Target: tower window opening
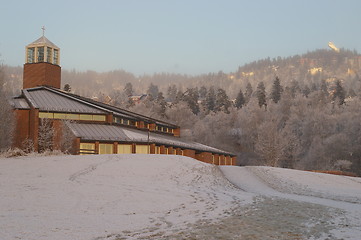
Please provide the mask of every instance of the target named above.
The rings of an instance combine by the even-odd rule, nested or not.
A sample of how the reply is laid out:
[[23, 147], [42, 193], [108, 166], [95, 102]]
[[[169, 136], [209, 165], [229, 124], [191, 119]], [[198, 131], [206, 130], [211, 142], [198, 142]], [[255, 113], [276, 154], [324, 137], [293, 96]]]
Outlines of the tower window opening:
[[33, 46], [32, 48], [28, 48], [27, 51], [27, 63], [33, 63], [35, 58], [34, 53], [35, 53], [35, 49]]
[[44, 47], [38, 47], [37, 50], [37, 59], [38, 61], [36, 62], [44, 62]]
[[47, 48], [47, 61], [48, 63], [52, 63], [52, 48], [48, 47]]
[[53, 58], [53, 64], [59, 65], [58, 64], [58, 50], [56, 49], [54, 49]]

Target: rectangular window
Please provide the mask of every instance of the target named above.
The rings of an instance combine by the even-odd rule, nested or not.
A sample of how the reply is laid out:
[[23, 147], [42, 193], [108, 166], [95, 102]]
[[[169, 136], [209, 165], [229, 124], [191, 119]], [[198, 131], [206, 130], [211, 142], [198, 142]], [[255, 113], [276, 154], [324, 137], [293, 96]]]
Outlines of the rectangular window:
[[44, 47], [38, 47], [37, 50], [37, 62], [44, 62]]
[[54, 118], [57, 119], [66, 119], [66, 114], [64, 113], [54, 113]]
[[118, 154], [131, 154], [132, 152], [132, 145], [130, 144], [118, 144], [117, 149]]
[[160, 146], [156, 146], [155, 148], [155, 152], [156, 154], [160, 154]]
[[106, 116], [102, 115], [93, 115], [93, 121], [106, 121]]
[[121, 121], [119, 117], [114, 117], [113, 120], [114, 123], [121, 123]]
[[91, 154], [95, 154], [95, 144], [93, 143], [80, 143], [80, 147], [79, 151], [80, 155]]
[[113, 154], [113, 146], [115, 145], [111, 144], [106, 144], [100, 143], [99, 146], [99, 154]]
[[27, 63], [34, 63], [35, 55], [34, 57], [35, 52], [35, 48], [33, 46], [32, 48], [28, 48], [27, 51]]
[[79, 114], [66, 114], [66, 119], [71, 120], [79, 120]]
[[136, 153], [139, 154], [147, 154], [149, 153], [148, 149], [149, 151], [149, 145], [136, 145]]
[[127, 125], [129, 125], [129, 120], [125, 119], [122, 119], [122, 124]]
[[48, 47], [47, 48], [47, 61], [48, 63], [52, 63], [52, 48]]
[[58, 60], [58, 50], [56, 49], [54, 49], [53, 60], [53, 64], [59, 65]]
[[52, 118], [50, 119], [54, 118], [54, 117], [53, 113], [43, 112], [39, 112], [39, 118]]
[[84, 114], [80, 114], [80, 120], [91, 121], [93, 120], [92, 115]]

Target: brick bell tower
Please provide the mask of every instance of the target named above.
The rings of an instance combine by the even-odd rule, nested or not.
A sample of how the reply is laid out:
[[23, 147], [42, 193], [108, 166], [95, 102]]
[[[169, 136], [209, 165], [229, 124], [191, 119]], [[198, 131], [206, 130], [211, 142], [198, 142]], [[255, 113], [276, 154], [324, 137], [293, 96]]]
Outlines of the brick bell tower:
[[60, 48], [58, 47], [45, 37], [44, 34], [45, 29], [43, 26], [43, 36], [38, 39], [30, 44], [26, 46], [25, 62], [24, 66], [23, 79], [23, 89], [35, 87], [40, 86], [49, 86], [60, 89], [61, 87], [61, 76], [60, 57]]

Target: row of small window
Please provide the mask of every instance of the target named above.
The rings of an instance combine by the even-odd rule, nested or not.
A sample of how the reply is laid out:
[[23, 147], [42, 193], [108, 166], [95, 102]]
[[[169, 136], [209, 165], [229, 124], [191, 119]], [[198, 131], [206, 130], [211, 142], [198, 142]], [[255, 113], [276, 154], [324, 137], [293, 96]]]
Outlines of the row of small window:
[[[95, 154], [95, 143], [80, 143], [80, 153], [81, 155], [88, 154]], [[114, 144], [99, 143], [99, 154], [113, 154], [114, 152]], [[132, 149], [132, 144], [118, 144], [117, 149], [117, 153], [120, 154], [130, 154], [134, 151]], [[143, 153], [145, 154], [149, 153], [149, 146], [147, 145], [137, 145], [136, 148], [136, 153], [142, 154]]]
[[[46, 58], [46, 62], [58, 65], [59, 63], [59, 54], [58, 49], [54, 49], [49, 47], [29, 47], [27, 50], [27, 63], [33, 63], [44, 62]], [[45, 54], [45, 52], [46, 53], [46, 57]], [[46, 52], [45, 51], [46, 48]]]
[[[138, 126], [139, 123], [133, 120], [131, 120], [123, 118], [118, 117], [114, 117], [113, 120], [114, 123], [123, 124], [123, 125]], [[172, 133], [174, 132], [174, 129], [160, 126], [156, 126], [156, 130], [159, 131], [163, 132]], [[150, 129], [150, 124], [146, 124], [145, 127], [149, 129]]]
[[125, 125], [136, 126], [136, 121], [123, 118], [118, 117], [114, 117], [113, 120], [114, 123], [122, 124]]
[[160, 126], [156, 126], [156, 130], [158, 131], [170, 133], [174, 133], [174, 129]]
[[59, 119], [74, 120], [93, 121], [106, 121], [106, 116], [104, 115], [100, 115], [82, 114], [75, 114], [59, 113], [43, 112], [39, 112], [39, 118]]

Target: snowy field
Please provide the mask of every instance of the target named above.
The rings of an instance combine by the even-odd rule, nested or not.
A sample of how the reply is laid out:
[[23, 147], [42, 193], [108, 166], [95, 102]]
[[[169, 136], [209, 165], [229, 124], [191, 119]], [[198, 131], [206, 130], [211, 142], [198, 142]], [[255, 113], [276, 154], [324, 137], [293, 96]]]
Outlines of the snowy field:
[[226, 166], [218, 167], [181, 156], [153, 155], [98, 155], [94, 156], [64, 156], [0, 158], [0, 240], [22, 239], [27, 240], [106, 240], [141, 239], [354, 239], [361, 239], [361, 178], [356, 178], [267, 167], [244, 167]]

